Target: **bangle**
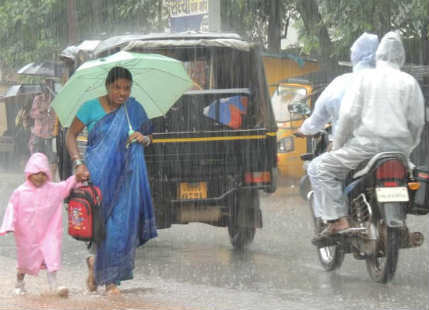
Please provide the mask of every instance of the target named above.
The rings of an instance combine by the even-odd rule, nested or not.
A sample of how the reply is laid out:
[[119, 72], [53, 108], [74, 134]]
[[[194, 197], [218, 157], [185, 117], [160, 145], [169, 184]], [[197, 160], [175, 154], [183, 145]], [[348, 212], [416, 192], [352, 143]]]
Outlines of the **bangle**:
[[79, 159], [75, 159], [77, 160], [74, 160], [72, 166], [73, 164], [73, 169], [75, 170], [78, 166], [83, 165], [85, 164], [83, 160]]
[[148, 146], [151, 142], [151, 140], [149, 136], [143, 136], [143, 145]]

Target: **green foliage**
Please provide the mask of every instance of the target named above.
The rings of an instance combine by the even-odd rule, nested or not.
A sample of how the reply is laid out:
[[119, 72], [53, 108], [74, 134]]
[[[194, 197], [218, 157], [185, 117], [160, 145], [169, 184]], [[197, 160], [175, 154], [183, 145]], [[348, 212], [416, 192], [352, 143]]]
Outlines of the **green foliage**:
[[1, 42], [0, 49], [2, 55], [1, 60], [2, 67], [14, 67], [36, 60], [50, 58], [60, 46], [61, 42], [59, 38], [64, 37], [65, 28], [63, 24], [55, 27], [56, 20], [64, 20], [61, 16], [61, 12], [64, 11], [63, 5], [63, 1], [47, 0], [23, 0], [19, 1], [9, 0], [3, 0], [0, 6], [0, 38]]
[[[429, 16], [429, 1], [425, 0], [280, 0], [282, 20], [278, 26], [282, 29], [282, 37], [286, 37], [286, 29], [289, 20], [293, 19], [298, 30], [303, 52], [319, 58], [328, 57], [334, 59], [347, 59], [349, 55], [349, 48], [356, 38], [365, 31], [378, 34], [380, 37], [390, 30], [399, 29], [403, 38], [427, 39]], [[222, 10], [222, 26], [224, 31], [235, 31], [250, 40], [260, 42], [267, 48], [268, 36], [268, 22], [270, 14], [270, 4], [275, 0], [221, 0]], [[325, 30], [329, 36], [322, 39], [321, 34]], [[302, 18], [303, 14], [307, 16], [306, 21]], [[316, 17], [320, 14], [321, 20]]]
[[[0, 67], [5, 71], [14, 72], [20, 67], [28, 63], [46, 60], [55, 59], [61, 50], [70, 44], [75, 44], [79, 42], [69, 42], [67, 5], [69, 0], [0, 0], [0, 7]], [[77, 33], [78, 41], [88, 39], [96, 39], [129, 32], [139, 33], [163, 30], [167, 23], [165, 13], [162, 9], [162, 0], [75, 0], [77, 23]], [[164, 19], [159, 18], [160, 12]]]
[[[263, 46], [268, 47], [268, 26], [270, 15], [270, 6], [275, 1], [271, 0], [221, 0], [221, 8], [222, 30], [226, 32], [236, 32], [248, 40], [261, 43]], [[280, 0], [280, 11], [281, 20], [278, 26], [281, 30], [281, 35], [284, 39], [286, 36], [287, 26], [290, 18], [296, 15], [292, 5], [294, 1]]]
[[[296, 20], [304, 50], [316, 56], [321, 55], [343, 59], [348, 56], [350, 44], [364, 31], [376, 33], [380, 36], [392, 29], [400, 29], [404, 38], [428, 39], [428, 23], [429, 1], [425, 0], [221, 0], [222, 30], [236, 32], [249, 40], [258, 42], [268, 48], [269, 24], [272, 19], [271, 5], [278, 2], [281, 18], [277, 27], [281, 28], [281, 37], [285, 39], [290, 19]], [[70, 0], [0, 0], [0, 67], [12, 71], [29, 62], [54, 59], [62, 49], [71, 43], [75, 44], [79, 42], [69, 42], [67, 5]], [[167, 27], [167, 12], [162, 0], [74, 0], [76, 4], [76, 12], [78, 29], [76, 34], [79, 40], [100, 38], [125, 33], [142, 33], [162, 31]], [[307, 18], [301, 19], [304, 13]]]
[[319, 0], [318, 5], [323, 23], [304, 27], [302, 21], [299, 27], [302, 41], [305, 45], [305, 50], [317, 54], [320, 47], [320, 43], [314, 35], [320, 27], [326, 27], [333, 44], [333, 49], [330, 54], [337, 58], [348, 58], [349, 49], [354, 40], [365, 31], [378, 34], [380, 38], [387, 32], [391, 30], [400, 30], [402, 37], [405, 38], [427, 39], [428, 7], [428, 1], [423, 0]]

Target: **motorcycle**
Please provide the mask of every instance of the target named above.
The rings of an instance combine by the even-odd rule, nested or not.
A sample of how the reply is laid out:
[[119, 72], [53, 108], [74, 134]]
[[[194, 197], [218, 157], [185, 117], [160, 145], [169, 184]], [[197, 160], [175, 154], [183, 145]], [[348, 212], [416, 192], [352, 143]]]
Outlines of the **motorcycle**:
[[330, 142], [329, 137], [332, 132], [332, 128], [329, 123], [325, 128], [321, 130], [316, 134], [310, 137], [311, 144], [310, 149], [313, 151], [310, 153], [306, 153], [299, 156], [303, 162], [304, 175], [300, 178], [299, 185], [299, 191], [300, 195], [304, 200], [308, 200], [308, 195], [311, 190], [311, 185], [307, 170], [311, 160], [325, 152], [330, 148]]
[[[319, 260], [322, 266], [327, 272], [340, 268], [343, 262], [345, 254], [352, 254], [355, 259], [366, 261], [367, 270], [370, 276], [375, 282], [386, 283], [392, 279], [396, 271], [400, 249], [419, 247], [423, 244], [424, 238], [423, 234], [419, 232], [410, 232], [406, 222], [407, 214], [423, 215], [429, 212], [428, 194], [429, 172], [418, 168], [409, 163], [408, 159], [404, 154], [395, 152], [382, 152], [363, 162], [354, 170], [349, 173], [344, 184], [344, 193], [349, 212], [350, 232], [345, 234], [339, 234], [325, 238], [316, 244]], [[327, 129], [312, 137], [312, 153], [303, 154], [301, 157], [304, 162], [304, 171], [312, 159], [326, 151], [329, 142]], [[300, 188], [301, 194], [309, 203], [314, 224], [316, 234], [320, 233], [328, 224], [315, 216], [313, 206], [313, 194], [307, 174], [301, 180]]]

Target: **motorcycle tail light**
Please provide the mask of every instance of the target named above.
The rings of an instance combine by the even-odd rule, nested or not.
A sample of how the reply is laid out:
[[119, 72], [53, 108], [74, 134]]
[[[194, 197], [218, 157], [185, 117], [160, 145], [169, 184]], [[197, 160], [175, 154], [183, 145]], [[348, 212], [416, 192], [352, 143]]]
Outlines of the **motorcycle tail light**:
[[405, 178], [406, 174], [406, 169], [403, 164], [400, 160], [388, 160], [377, 167], [376, 174], [376, 178], [379, 179], [401, 179]]

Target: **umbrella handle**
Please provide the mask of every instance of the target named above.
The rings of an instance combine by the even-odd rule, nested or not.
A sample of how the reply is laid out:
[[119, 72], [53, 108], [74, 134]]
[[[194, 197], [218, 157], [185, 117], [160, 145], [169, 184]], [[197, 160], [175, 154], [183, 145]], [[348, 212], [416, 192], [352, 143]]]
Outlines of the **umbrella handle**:
[[[131, 140], [133, 141], [127, 142], [126, 146], [127, 150], [129, 146], [132, 142], [133, 143], [137, 141], [135, 139]], [[135, 131], [132, 129], [131, 128], [128, 132], [128, 134], [129, 136], [133, 134]]]

